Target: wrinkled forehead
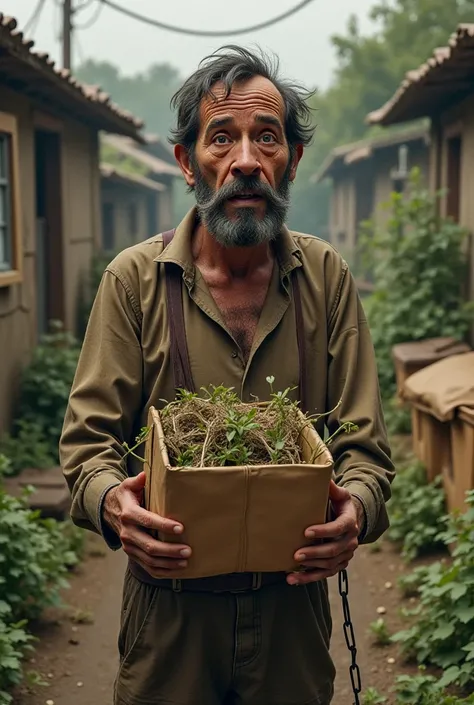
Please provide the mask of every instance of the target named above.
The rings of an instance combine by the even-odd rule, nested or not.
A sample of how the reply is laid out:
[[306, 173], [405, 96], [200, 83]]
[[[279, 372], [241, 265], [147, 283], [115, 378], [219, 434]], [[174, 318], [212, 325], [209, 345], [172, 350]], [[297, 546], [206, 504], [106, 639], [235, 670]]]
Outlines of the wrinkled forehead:
[[285, 120], [285, 106], [282, 96], [274, 84], [269, 80], [260, 76], [256, 76], [249, 79], [235, 82], [230, 93], [227, 97], [223, 83], [216, 83], [212, 88], [213, 95], [206, 96], [202, 99], [200, 107], [200, 128], [205, 130], [208, 123], [212, 120], [221, 116], [231, 114], [235, 115], [253, 113], [271, 114], [279, 119], [283, 128]]

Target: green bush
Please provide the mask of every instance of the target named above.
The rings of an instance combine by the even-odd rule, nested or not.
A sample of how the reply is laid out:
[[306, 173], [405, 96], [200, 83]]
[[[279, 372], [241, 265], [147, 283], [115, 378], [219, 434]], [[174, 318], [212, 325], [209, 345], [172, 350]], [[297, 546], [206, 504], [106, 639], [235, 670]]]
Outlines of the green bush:
[[0, 451], [8, 460], [8, 464], [2, 471], [0, 467], [0, 475], [9, 476], [16, 476], [23, 468], [36, 468], [43, 469], [57, 465], [57, 457], [52, 452], [50, 441], [44, 435], [42, 424], [22, 419], [16, 422], [16, 435], [5, 434], [0, 441]]
[[452, 514], [445, 519], [446, 527], [439, 537], [441, 541], [452, 547], [452, 561], [439, 561], [417, 572], [416, 579], [419, 583], [418, 590], [420, 601], [414, 610], [405, 610], [406, 615], [413, 618], [414, 622], [411, 627], [394, 635], [391, 640], [399, 642], [403, 653], [411, 658], [416, 658], [419, 664], [431, 664], [443, 669], [443, 675], [439, 683], [441, 688], [453, 684], [463, 687], [474, 684], [474, 492], [469, 492], [468, 497], [469, 509], [463, 514]]
[[31, 643], [33, 639], [25, 630], [25, 621], [14, 623], [12, 621], [11, 610], [9, 606], [6, 602], [0, 600], [0, 705], [8, 705], [13, 702], [12, 696], [7, 691], [17, 684], [21, 682], [23, 676], [22, 665], [22, 660], [28, 650], [32, 649]]
[[[415, 676], [401, 675], [397, 677], [395, 687], [390, 690], [396, 692], [396, 705], [474, 705], [474, 693], [465, 698], [447, 694], [436, 677], [429, 675], [420, 674]], [[387, 697], [383, 696], [374, 688], [368, 688], [364, 693], [362, 700], [362, 705], [381, 705], [387, 702]]]
[[474, 694], [465, 698], [461, 698], [454, 695], [450, 695], [445, 692], [440, 682], [435, 676], [421, 674], [416, 676], [412, 676], [402, 675], [397, 677], [396, 682], [395, 690], [397, 694], [396, 705], [463, 705], [474, 704]]
[[41, 459], [48, 455], [58, 463], [58, 445], [69, 395], [77, 364], [79, 353], [77, 341], [68, 333], [62, 330], [61, 324], [53, 323], [52, 332], [44, 336], [35, 350], [30, 364], [25, 368], [21, 379], [19, 404], [13, 428], [13, 438], [18, 439], [26, 423], [29, 429], [34, 429], [36, 442], [41, 445]]
[[0, 486], [0, 601], [10, 606], [12, 621], [36, 618], [45, 607], [60, 603], [59, 593], [62, 588], [67, 587], [66, 575], [68, 567], [74, 565], [78, 559], [70, 549], [68, 538], [61, 524], [53, 519], [41, 519], [38, 512], [30, 511], [23, 500], [11, 497]]
[[472, 319], [472, 304], [465, 304], [462, 287], [467, 280], [468, 262], [463, 246], [468, 234], [466, 230], [451, 220], [438, 217], [437, 205], [442, 193], [433, 195], [423, 188], [419, 170], [414, 169], [405, 194], [393, 193], [388, 206], [390, 213], [386, 225], [380, 230], [371, 222], [362, 223], [361, 241], [366, 267], [373, 272], [375, 288], [373, 295], [364, 302], [370, 324], [378, 362], [381, 390], [384, 399], [391, 399], [395, 392], [395, 377], [391, 352], [394, 344], [441, 336], [465, 337]]
[[440, 532], [444, 527], [443, 519], [445, 514], [445, 499], [440, 479], [436, 479], [433, 483], [427, 484], [424, 467], [418, 463], [414, 462], [405, 467], [400, 469], [392, 485], [392, 498], [388, 506], [390, 521], [390, 527], [387, 533], [387, 539], [402, 544], [402, 556], [409, 561], [422, 554], [427, 553], [443, 546], [439, 536]]

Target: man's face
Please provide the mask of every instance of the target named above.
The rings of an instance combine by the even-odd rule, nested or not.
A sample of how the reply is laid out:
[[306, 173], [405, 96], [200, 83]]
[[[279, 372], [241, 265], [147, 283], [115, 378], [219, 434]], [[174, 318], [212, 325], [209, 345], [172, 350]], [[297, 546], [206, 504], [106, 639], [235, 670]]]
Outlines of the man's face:
[[194, 188], [198, 209], [203, 223], [218, 242], [225, 246], [250, 246], [271, 240], [277, 236], [285, 220], [289, 204], [289, 188], [296, 172], [296, 165], [302, 150], [291, 156], [284, 129], [284, 104], [280, 93], [270, 81], [262, 77], [255, 77], [234, 86], [229, 96], [225, 99], [223, 87], [217, 83], [213, 88], [217, 101], [210, 97], [203, 100], [200, 109], [200, 129], [195, 149], [189, 164], [188, 184]]

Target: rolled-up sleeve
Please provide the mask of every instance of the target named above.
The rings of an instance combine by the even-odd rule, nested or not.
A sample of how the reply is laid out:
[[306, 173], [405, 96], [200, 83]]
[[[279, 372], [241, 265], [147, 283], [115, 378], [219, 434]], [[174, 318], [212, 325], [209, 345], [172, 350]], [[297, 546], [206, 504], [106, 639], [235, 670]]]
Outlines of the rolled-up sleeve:
[[391, 483], [395, 475], [383, 415], [374, 350], [367, 322], [357, 291], [356, 284], [344, 263], [337, 293], [329, 319], [328, 409], [338, 408], [328, 417], [328, 430], [331, 435], [345, 422], [351, 422], [359, 427], [357, 431], [337, 435], [330, 447], [335, 461], [336, 482], [350, 491], [363, 505], [366, 522], [361, 537], [363, 543], [374, 542], [389, 526], [386, 504], [391, 495]]
[[140, 311], [129, 285], [119, 272], [108, 269], [104, 274], [93, 305], [68, 403], [60, 444], [60, 462], [72, 496], [71, 519], [79, 526], [102, 534], [112, 548], [118, 547], [117, 538], [101, 521], [101, 506], [107, 491], [119, 484], [128, 476], [122, 443], [131, 441], [135, 423], [141, 411], [142, 391], [142, 355], [140, 341]]

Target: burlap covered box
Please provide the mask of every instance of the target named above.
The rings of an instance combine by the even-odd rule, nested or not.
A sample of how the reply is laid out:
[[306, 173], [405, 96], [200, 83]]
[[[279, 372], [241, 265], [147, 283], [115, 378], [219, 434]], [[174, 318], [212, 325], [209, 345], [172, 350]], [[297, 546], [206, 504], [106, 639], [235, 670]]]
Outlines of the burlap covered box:
[[[303, 533], [309, 526], [325, 522], [328, 503], [329, 485], [333, 470], [332, 456], [313, 427], [306, 423], [301, 434], [300, 441], [304, 463], [291, 465], [272, 465], [209, 467], [174, 467], [170, 465], [159, 414], [155, 408], [151, 408], [148, 420], [150, 431], [146, 444], [146, 474], [145, 505], [147, 509], [160, 515], [182, 522], [185, 534], [176, 537], [158, 535], [161, 540], [182, 542], [191, 546], [193, 553], [187, 568], [176, 573], [176, 577], [193, 578], [240, 572], [292, 571], [298, 568], [294, 560], [295, 551], [309, 543]], [[322, 448], [315, 464], [310, 464], [314, 449]]]
[[392, 355], [394, 362], [397, 385], [397, 392], [400, 398], [404, 395], [402, 391], [406, 380], [413, 374], [426, 367], [442, 359], [467, 352], [471, 350], [469, 345], [452, 337], [438, 337], [417, 341], [413, 341], [397, 344], [392, 349]]
[[453, 448], [452, 424], [460, 407], [474, 408], [474, 352], [465, 352], [439, 361], [410, 376], [406, 381], [402, 390], [403, 399], [412, 405], [413, 446], [415, 454], [426, 466], [428, 477], [431, 481], [437, 475], [442, 474], [448, 484], [453, 472], [453, 453], [459, 451]]

